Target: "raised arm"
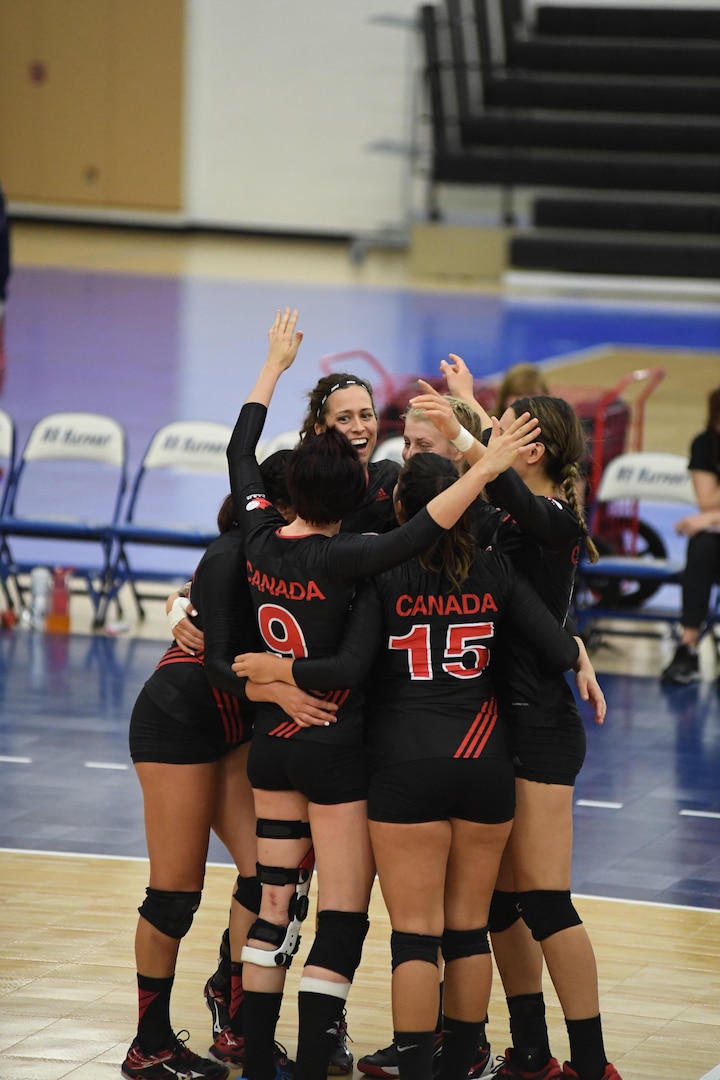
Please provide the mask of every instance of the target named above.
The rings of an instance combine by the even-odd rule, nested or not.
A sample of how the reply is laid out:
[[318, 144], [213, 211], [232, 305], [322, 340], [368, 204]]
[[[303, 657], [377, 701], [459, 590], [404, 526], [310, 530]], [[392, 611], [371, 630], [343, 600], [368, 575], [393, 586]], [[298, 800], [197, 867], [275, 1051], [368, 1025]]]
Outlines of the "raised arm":
[[480, 415], [483, 428], [490, 427], [491, 419], [483, 407], [474, 397], [474, 380], [472, 374], [462, 358], [455, 354], [449, 354], [449, 360], [440, 362], [440, 368], [446, 380], [449, 392], [456, 397], [465, 401]]
[[287, 308], [283, 313], [277, 310], [273, 324], [268, 333], [269, 349], [264, 363], [236, 423], [228, 445], [227, 453], [231, 491], [236, 508], [241, 506], [240, 495], [246, 483], [251, 480], [261, 491], [262, 479], [255, 457], [255, 451], [263, 429], [268, 407], [281, 374], [291, 366], [297, 354], [303, 335], [295, 329], [298, 313]]

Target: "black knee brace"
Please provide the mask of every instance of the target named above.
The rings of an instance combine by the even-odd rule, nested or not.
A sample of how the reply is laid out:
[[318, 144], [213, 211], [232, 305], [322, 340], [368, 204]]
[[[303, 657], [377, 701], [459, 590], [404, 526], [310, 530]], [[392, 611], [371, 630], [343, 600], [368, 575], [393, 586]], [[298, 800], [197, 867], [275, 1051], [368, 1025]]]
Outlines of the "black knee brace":
[[560, 931], [581, 924], [582, 921], [572, 903], [570, 890], [534, 890], [519, 893], [518, 897], [520, 913], [531, 931], [533, 938], [540, 942]]
[[369, 928], [369, 921], [366, 912], [349, 912], [330, 910], [323, 910], [318, 913], [316, 935], [304, 966], [316, 966], [338, 973], [351, 982], [360, 963], [363, 944]]
[[181, 939], [187, 934], [192, 924], [193, 918], [201, 902], [201, 892], [178, 892], [159, 890], [148, 887], [146, 891], [146, 898], [138, 909], [140, 915], [162, 933], [172, 938]]
[[518, 894], [514, 892], [495, 890], [491, 900], [489, 915], [489, 929], [491, 933], [499, 933], [508, 929], [521, 917], [518, 907]]
[[293, 839], [311, 836], [309, 822], [300, 820], [287, 820], [258, 818], [256, 828], [256, 835], [263, 838], [274, 839]]
[[257, 915], [260, 911], [261, 895], [261, 883], [259, 877], [255, 875], [244, 877], [238, 874], [236, 888], [232, 898], [243, 907]]
[[445, 929], [442, 936], [442, 954], [446, 963], [461, 958], [490, 953], [490, 947], [488, 939], [488, 927], [476, 928], [478, 929], [460, 930]]
[[441, 937], [433, 935], [423, 935], [396, 931], [392, 931], [391, 938], [391, 963], [393, 972], [400, 964], [414, 960], [420, 960], [438, 966], [438, 954], [441, 944]]

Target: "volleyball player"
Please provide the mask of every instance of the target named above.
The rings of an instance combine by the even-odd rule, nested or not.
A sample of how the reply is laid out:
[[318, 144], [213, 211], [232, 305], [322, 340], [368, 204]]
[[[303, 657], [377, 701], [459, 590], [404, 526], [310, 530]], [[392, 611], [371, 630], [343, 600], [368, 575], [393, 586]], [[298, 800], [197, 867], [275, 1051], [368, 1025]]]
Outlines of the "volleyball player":
[[[583, 725], [567, 682], [544, 670], [522, 645], [512, 665], [505, 665], [503, 682], [511, 691], [502, 705], [512, 723], [517, 795], [515, 820], [491, 910], [490, 923], [494, 951], [507, 996], [513, 1042], [497, 1075], [532, 1080], [619, 1080], [618, 1072], [605, 1056], [595, 958], [590, 939], [571, 899], [572, 811], [574, 782], [584, 760], [586, 743]], [[574, 410], [562, 399], [540, 396], [516, 400], [501, 418], [501, 427], [527, 411], [539, 419], [542, 433], [518, 455], [513, 467], [488, 485], [488, 498], [501, 509], [491, 543], [523, 571], [561, 624], [566, 621], [581, 543], [596, 557], [577, 496], [577, 482], [586, 447], [582, 429]], [[570, 1060], [561, 1067], [550, 1051], [542, 991], [543, 957], [563, 1008], [570, 1046]], [[425, 383], [422, 394], [411, 402], [430, 413], [446, 437], [459, 439], [469, 461], [480, 460], [486, 449], [476, 440], [463, 434], [441, 396]], [[452, 355], [440, 364], [452, 393], [472, 401], [472, 377], [462, 359]], [[580, 695], [599, 702], [602, 697], [589, 661]], [[604, 719], [604, 706], [596, 711], [597, 721]], [[491, 419], [475, 404], [485, 423]]]
[[121, 1069], [126, 1080], [158, 1080], [171, 1075], [191, 1075], [219, 1080], [227, 1075], [227, 1065], [194, 1054], [174, 1032], [170, 1022], [170, 999], [180, 942], [189, 930], [201, 899], [210, 831], [215, 831], [232, 855], [239, 873], [231, 926], [234, 938], [243, 943], [259, 907], [259, 885], [256, 875], [255, 815], [246, 768], [252, 709], [246, 695], [269, 696], [301, 722], [327, 719], [326, 705], [309, 696], [287, 697], [287, 686], [244, 688], [230, 668], [239, 641], [259, 641], [243, 568], [242, 537], [235, 522], [232, 501], [229, 495], [217, 516], [220, 535], [200, 560], [190, 592], [204, 616], [198, 622], [204, 633], [204, 649], [192, 656], [173, 643], [137, 697], [130, 723], [130, 751], [143, 793], [150, 876], [137, 927], [135, 944], [138, 991], [138, 1031]]
[[[262, 887], [261, 910], [244, 950], [245, 1072], [254, 1080], [273, 1080], [272, 1048], [286, 970], [296, 945], [312, 846], [318, 872], [318, 926], [300, 984], [297, 1080], [314, 1080], [326, 1074], [328, 1057], [367, 932], [367, 907], [374, 874], [366, 817], [367, 771], [361, 688], [337, 691], [337, 722], [325, 728], [299, 728], [271, 706], [259, 705], [248, 767], [258, 820], [258, 864]], [[254, 453], [278, 376], [294, 361], [302, 336], [294, 331], [298, 313], [277, 313], [270, 335], [269, 353], [237, 424], [228, 449], [232, 489], [244, 535], [248, 580], [261, 634], [268, 649], [285, 644], [293, 653], [321, 656], [334, 650], [358, 579], [395, 565], [427, 547], [454, 523], [491, 477], [513, 460], [524, 440], [532, 438], [532, 427], [520, 420], [499, 438], [487, 457], [401, 528], [382, 535], [339, 534], [340, 519], [364, 497], [367, 473], [351, 443], [335, 426], [301, 443], [288, 458], [286, 477], [296, 519], [287, 525], [266, 497]]]

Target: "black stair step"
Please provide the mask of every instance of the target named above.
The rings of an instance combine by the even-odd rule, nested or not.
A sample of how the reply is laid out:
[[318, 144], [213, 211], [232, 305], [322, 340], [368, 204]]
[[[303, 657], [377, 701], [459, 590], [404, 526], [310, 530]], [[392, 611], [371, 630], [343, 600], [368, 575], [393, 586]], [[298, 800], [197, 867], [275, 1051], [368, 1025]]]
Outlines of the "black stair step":
[[532, 37], [528, 39], [512, 39], [506, 42], [506, 66], [517, 69], [612, 74], [662, 75], [698, 77], [716, 77], [720, 69], [720, 41], [669, 41], [664, 39], [648, 40], [633, 38], [622, 39], [557, 37], [551, 38]]
[[697, 200], [649, 200], [647, 196], [634, 199], [595, 195], [591, 198], [568, 194], [560, 197], [540, 196], [533, 203], [532, 220], [535, 227], [604, 230], [623, 230], [641, 232], [700, 234], [706, 236], [715, 235], [720, 238], [720, 203]]
[[566, 6], [548, 4], [538, 6], [535, 15], [535, 26], [538, 33], [553, 35], [566, 35], [583, 36], [588, 35], [712, 39], [720, 39], [720, 9], [695, 8], [684, 0], [679, 0], [674, 8], [587, 6], [582, 5]]
[[437, 150], [432, 164], [433, 178], [439, 182], [525, 186], [550, 186], [560, 188], [588, 188], [632, 191], [705, 193], [714, 194], [720, 191], [720, 157], [645, 155], [515, 148], [505, 149], [470, 147], [456, 150]]
[[563, 112], [544, 112], [536, 110], [490, 110], [478, 114], [460, 117], [461, 140], [467, 144], [538, 147], [585, 150], [600, 150], [640, 152], [720, 154], [720, 117], [656, 116], [583, 113], [577, 116]]
[[639, 76], [588, 76], [558, 73], [527, 73], [509, 70], [493, 74], [484, 81], [484, 106], [507, 106], [530, 109], [588, 110], [595, 112], [674, 114], [720, 116], [720, 78], [706, 79], [655, 78]]
[[591, 233], [537, 230], [537, 232], [517, 233], [509, 243], [509, 264], [514, 269], [640, 276], [714, 279], [720, 277], [720, 240], [702, 240], [698, 238], [660, 238], [650, 235], [613, 234], [601, 236]]

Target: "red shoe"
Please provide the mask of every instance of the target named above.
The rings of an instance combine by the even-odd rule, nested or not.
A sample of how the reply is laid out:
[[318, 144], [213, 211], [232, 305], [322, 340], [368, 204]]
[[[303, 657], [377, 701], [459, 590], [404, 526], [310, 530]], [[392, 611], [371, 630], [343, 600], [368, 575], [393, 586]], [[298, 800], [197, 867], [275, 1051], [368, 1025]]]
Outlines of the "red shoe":
[[244, 1062], [244, 1037], [233, 1034], [232, 1029], [228, 1027], [220, 1032], [215, 1038], [213, 1043], [208, 1052], [210, 1057], [219, 1062], [225, 1063], [234, 1068], [241, 1068]]
[[[150, 1053], [143, 1052], [136, 1039], [130, 1048], [121, 1068], [121, 1076], [126, 1080], [167, 1080], [171, 1077], [196, 1077], [205, 1080], [226, 1080], [229, 1074], [227, 1065], [212, 1060], [203, 1058], [189, 1050], [180, 1036], [174, 1036], [170, 1046], [164, 1049]], [[188, 1035], [186, 1031], [179, 1035]]]
[[[622, 1080], [614, 1065], [608, 1062], [600, 1080]], [[580, 1080], [579, 1076], [567, 1061], [563, 1065], [562, 1077], [566, 1080]]]
[[565, 1075], [558, 1061], [551, 1057], [547, 1063], [542, 1069], [533, 1071], [523, 1069], [521, 1063], [513, 1057], [513, 1048], [508, 1048], [504, 1057], [500, 1059], [500, 1066], [495, 1074], [495, 1078], [508, 1078], [508, 1080], [564, 1080]]

